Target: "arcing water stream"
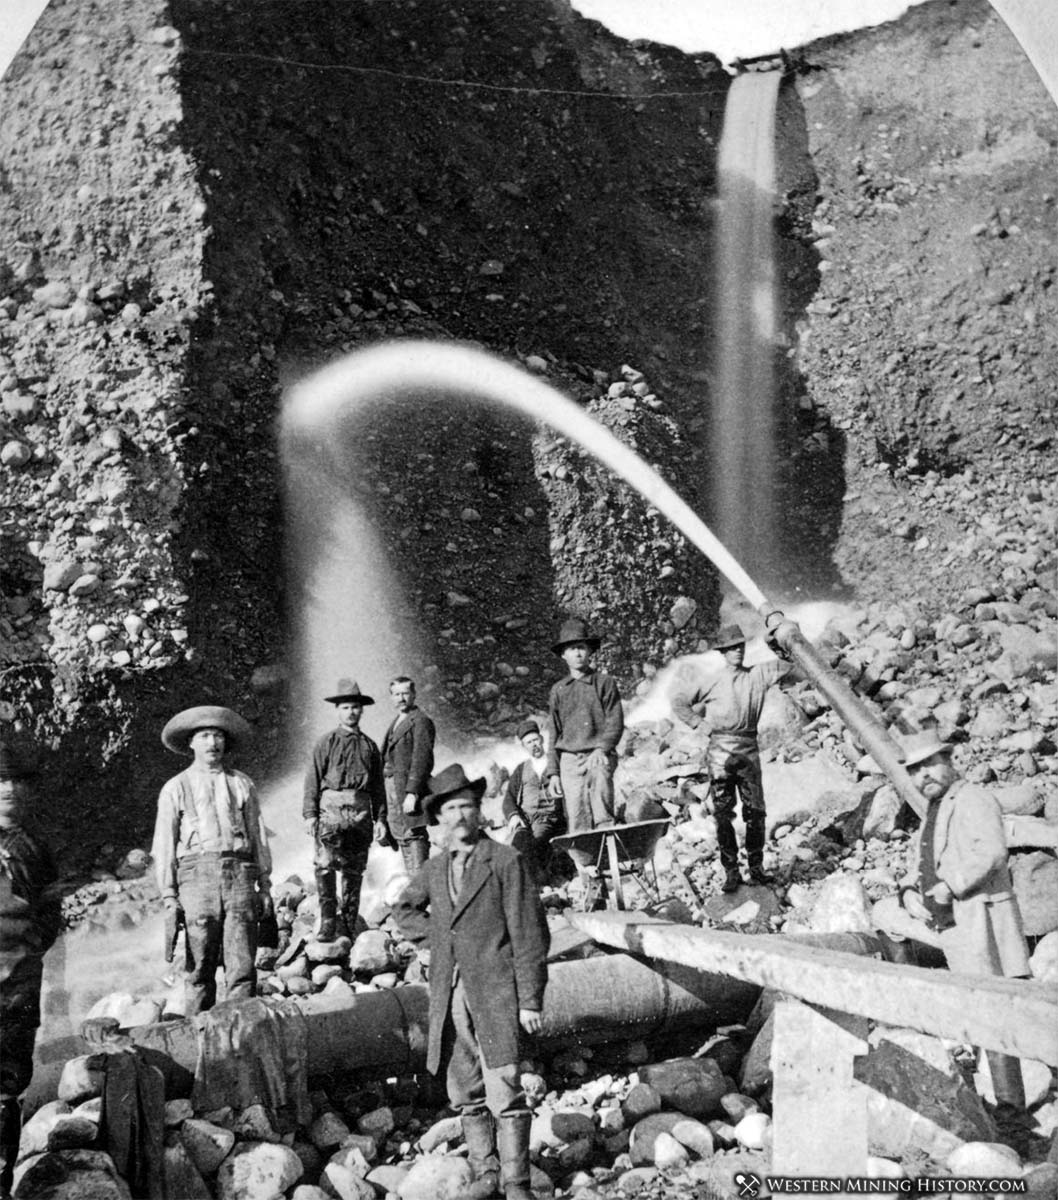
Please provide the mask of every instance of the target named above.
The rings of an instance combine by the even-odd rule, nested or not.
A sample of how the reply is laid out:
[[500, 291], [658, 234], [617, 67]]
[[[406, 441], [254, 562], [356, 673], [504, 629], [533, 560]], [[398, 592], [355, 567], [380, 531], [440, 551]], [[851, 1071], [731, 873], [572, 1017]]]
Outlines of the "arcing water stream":
[[719, 217], [716, 246], [715, 309], [717, 316], [717, 381], [710, 411], [712, 488], [712, 509], [720, 540], [739, 547], [740, 556], [757, 578], [773, 579], [778, 538], [776, 385], [774, 359], [777, 322], [774, 233], [775, 153], [775, 111], [781, 75], [779, 71], [740, 74], [733, 82], [728, 95], [718, 159], [719, 185]]

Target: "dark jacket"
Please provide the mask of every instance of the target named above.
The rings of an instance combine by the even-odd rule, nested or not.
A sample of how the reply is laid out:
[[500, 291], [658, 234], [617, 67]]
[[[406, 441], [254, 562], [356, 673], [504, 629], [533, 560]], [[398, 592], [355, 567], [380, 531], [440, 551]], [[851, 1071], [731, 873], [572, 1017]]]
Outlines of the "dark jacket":
[[303, 818], [314, 819], [319, 817], [320, 796], [323, 790], [362, 790], [370, 793], [372, 819], [377, 820], [385, 813], [385, 793], [380, 752], [374, 741], [360, 730], [349, 731], [339, 728], [328, 733], [317, 741], [304, 783], [302, 811]]
[[[502, 814], [505, 820], [516, 814], [529, 821], [534, 815], [542, 818], [557, 817], [561, 814], [561, 802], [548, 796], [547, 791], [547, 775], [546, 770], [540, 778], [536, 787], [531, 786], [535, 780], [535, 773], [529, 760], [525, 760], [514, 768], [510, 776], [502, 801]], [[525, 786], [527, 777], [530, 781], [530, 787]]]
[[624, 727], [624, 714], [616, 681], [611, 677], [593, 669], [585, 676], [577, 679], [570, 675], [552, 685], [549, 697], [549, 747], [547, 775], [557, 775], [559, 771], [559, 756], [561, 752], [583, 752], [598, 749], [608, 753], [614, 752], [621, 738]]
[[[435, 730], [434, 722], [420, 709], [415, 707], [394, 734], [394, 722], [386, 732], [381, 749], [385, 775], [392, 778], [394, 794], [401, 799], [408, 793], [413, 793], [421, 799], [426, 793], [429, 780], [433, 770]], [[404, 822], [407, 826], [425, 825], [426, 817], [417, 815], [405, 815]]]
[[58, 890], [56, 869], [50, 851], [32, 835], [16, 827], [0, 830], [0, 1010], [6, 1018], [22, 1012], [35, 1028], [39, 1021], [39, 1003], [43, 956], [55, 940], [61, 925], [61, 897]]
[[537, 889], [526, 861], [513, 849], [482, 836], [469, 860], [458, 899], [453, 907], [448, 884], [450, 853], [435, 854], [407, 885], [393, 911], [402, 934], [415, 944], [428, 944], [430, 952], [430, 1006], [427, 1069], [434, 1074], [440, 1067], [442, 1031], [451, 1000], [454, 966], [458, 966], [484, 1061], [491, 1068], [519, 1061], [519, 1009], [541, 1011], [547, 976], [548, 928]]

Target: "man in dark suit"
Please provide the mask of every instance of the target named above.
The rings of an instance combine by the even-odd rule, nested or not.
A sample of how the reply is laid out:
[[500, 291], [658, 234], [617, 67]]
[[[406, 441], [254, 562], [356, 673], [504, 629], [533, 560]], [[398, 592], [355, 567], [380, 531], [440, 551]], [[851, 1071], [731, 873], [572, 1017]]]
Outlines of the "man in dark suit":
[[390, 697], [398, 714], [384, 736], [382, 754], [387, 802], [387, 822], [391, 833], [400, 847], [406, 871], [413, 875], [429, 858], [429, 843], [422, 803], [433, 767], [434, 723], [416, 704], [415, 683], [407, 676], [398, 676], [390, 684]]
[[428, 821], [441, 825], [447, 852], [435, 856], [409, 882], [393, 911], [403, 935], [414, 943], [428, 946], [430, 954], [430, 1012], [427, 1069], [435, 1074], [444, 1063], [450, 1104], [460, 1113], [475, 1181], [471, 1196], [489, 1197], [497, 1188], [497, 1140], [499, 1149], [499, 1176], [508, 1200], [532, 1200], [528, 1152], [531, 1117], [519, 1079], [519, 1033], [538, 1033], [547, 974], [548, 928], [530, 867], [518, 852], [483, 836], [480, 826], [480, 802], [487, 785], [484, 779], [468, 780], [461, 765], [454, 764], [432, 779], [423, 805]]

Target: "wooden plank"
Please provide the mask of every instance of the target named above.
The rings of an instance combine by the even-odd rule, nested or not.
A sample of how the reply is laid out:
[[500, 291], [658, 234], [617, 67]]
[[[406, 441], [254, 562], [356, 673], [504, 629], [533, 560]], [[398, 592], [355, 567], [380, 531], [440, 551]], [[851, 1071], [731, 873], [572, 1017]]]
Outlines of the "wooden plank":
[[868, 1144], [866, 1089], [854, 1079], [854, 1057], [867, 1053], [867, 1018], [816, 1008], [783, 996], [775, 1005], [771, 1063], [773, 1079], [772, 1173], [776, 1175], [843, 1178], [866, 1175]]
[[885, 962], [802, 944], [780, 936], [752, 936], [657, 922], [634, 914], [599, 913], [571, 915], [570, 922], [599, 942], [650, 958], [665, 960], [772, 988], [814, 1004], [1053, 1065], [1058, 1065], [1058, 987], [1048, 983], [959, 974]]

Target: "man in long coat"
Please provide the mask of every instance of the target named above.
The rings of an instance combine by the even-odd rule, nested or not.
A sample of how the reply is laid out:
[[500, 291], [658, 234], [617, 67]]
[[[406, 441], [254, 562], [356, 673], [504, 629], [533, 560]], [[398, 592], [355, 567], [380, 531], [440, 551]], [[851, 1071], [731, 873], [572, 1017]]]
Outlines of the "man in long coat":
[[434, 722], [417, 706], [414, 681], [405, 676], [399, 676], [390, 683], [390, 697], [397, 714], [385, 735], [381, 748], [387, 803], [387, 823], [390, 833], [399, 845], [406, 870], [411, 875], [424, 864], [429, 856], [429, 843], [422, 803], [433, 768], [435, 732]]
[[44, 955], [55, 940], [61, 926], [61, 905], [56, 868], [48, 848], [25, 827], [33, 777], [38, 773], [39, 756], [35, 746], [27, 740], [6, 733], [0, 741], [0, 1195], [8, 1195], [20, 1140], [21, 1120], [21, 1096], [31, 1081], [35, 1040], [40, 1021], [40, 1001]]
[[192, 754], [192, 765], [165, 783], [159, 796], [152, 855], [168, 922], [181, 913], [186, 929], [185, 1007], [189, 1017], [212, 1007], [216, 999], [216, 971], [223, 960], [228, 1000], [253, 997], [256, 985], [257, 922], [272, 912], [270, 888], [271, 859], [256, 789], [249, 777], [225, 764], [227, 754], [251, 738], [250, 725], [231, 709], [215, 706], [199, 706], [180, 712], [169, 721], [162, 732], [162, 744], [175, 753]]
[[[913, 782], [929, 805], [912, 852], [911, 872], [903, 884], [903, 903], [910, 913], [936, 931], [950, 970], [960, 973], [1018, 978], [1030, 976], [1029, 956], [1008, 863], [1008, 853], [999, 804], [986, 788], [960, 780], [950, 760], [950, 748], [931, 730], [903, 739], [904, 763]], [[997, 1102], [1022, 1110], [1025, 1103], [1019, 1059], [989, 1051], [988, 1059]]]
[[530, 867], [518, 852], [481, 835], [480, 802], [487, 785], [485, 779], [468, 780], [462, 767], [456, 763], [433, 778], [423, 806], [430, 822], [441, 824], [448, 852], [434, 856], [409, 882], [393, 911], [404, 937], [429, 949], [430, 1011], [427, 1069], [434, 1074], [444, 1065], [450, 1103], [460, 1113], [475, 1179], [474, 1196], [492, 1196], [496, 1187], [496, 1148], [498, 1140], [500, 1175], [508, 1200], [530, 1200], [528, 1146], [531, 1117], [519, 1079], [519, 1034], [539, 1032], [547, 972], [548, 928]]

